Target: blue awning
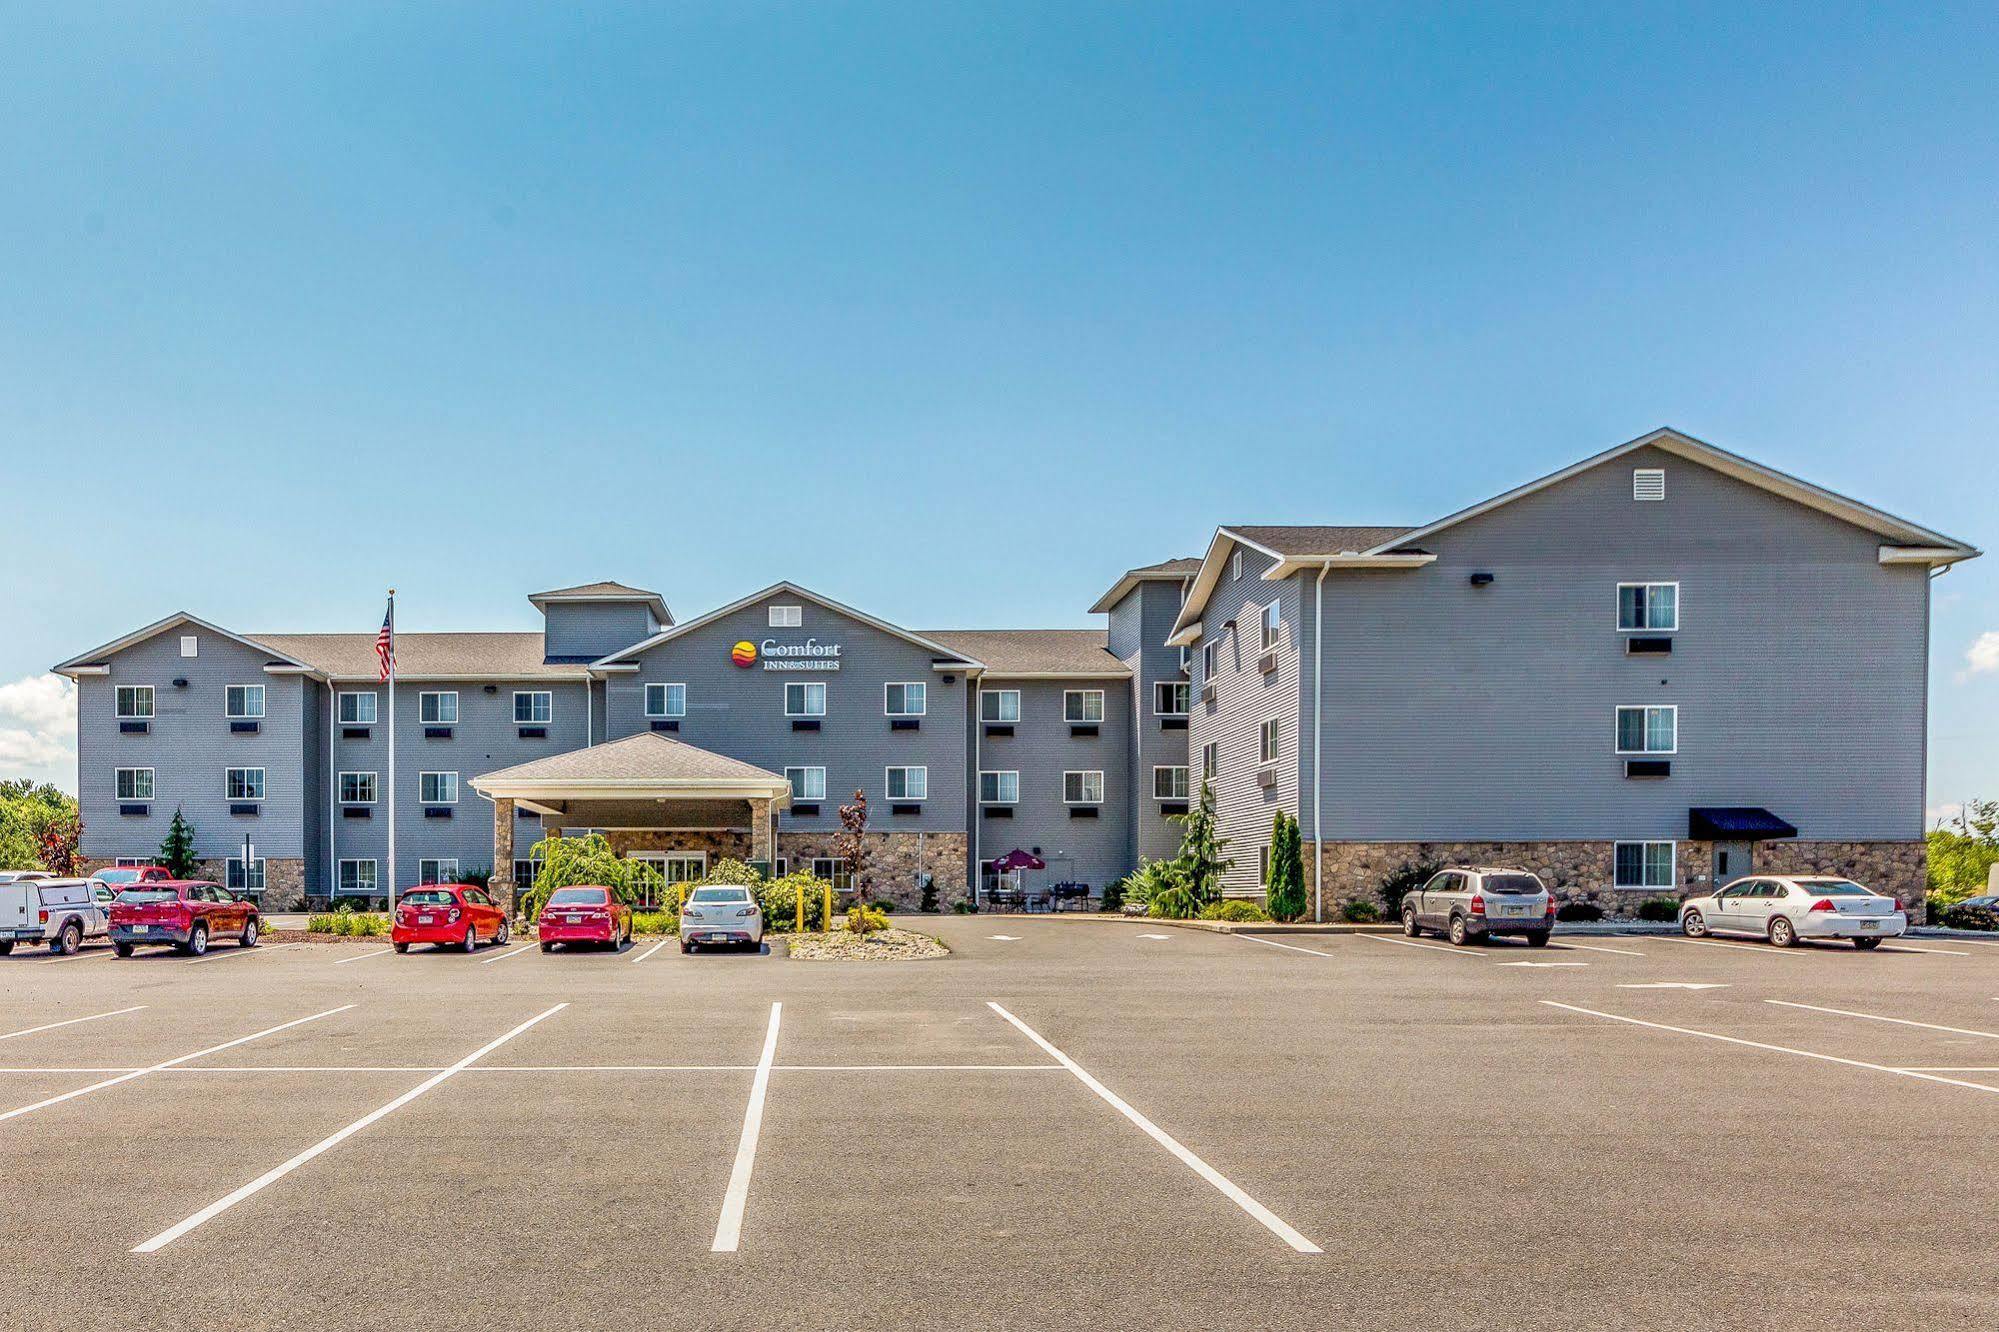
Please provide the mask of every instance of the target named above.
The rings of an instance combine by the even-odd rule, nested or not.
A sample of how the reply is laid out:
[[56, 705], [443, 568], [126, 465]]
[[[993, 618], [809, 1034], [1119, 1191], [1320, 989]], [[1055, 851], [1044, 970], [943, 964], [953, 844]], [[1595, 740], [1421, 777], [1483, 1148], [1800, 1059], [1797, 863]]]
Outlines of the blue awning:
[[1766, 809], [1758, 807], [1695, 807], [1690, 809], [1690, 839], [1696, 841], [1749, 841], [1773, 838], [1795, 838], [1798, 834], [1796, 827]]

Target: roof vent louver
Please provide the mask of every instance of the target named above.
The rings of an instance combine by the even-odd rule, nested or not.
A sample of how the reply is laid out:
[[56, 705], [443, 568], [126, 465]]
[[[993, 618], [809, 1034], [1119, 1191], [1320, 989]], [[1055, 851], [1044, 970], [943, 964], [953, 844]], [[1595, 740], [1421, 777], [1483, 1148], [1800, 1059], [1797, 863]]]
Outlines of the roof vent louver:
[[1656, 468], [1640, 468], [1633, 471], [1633, 500], [1638, 501], [1662, 501], [1665, 497], [1665, 470]]

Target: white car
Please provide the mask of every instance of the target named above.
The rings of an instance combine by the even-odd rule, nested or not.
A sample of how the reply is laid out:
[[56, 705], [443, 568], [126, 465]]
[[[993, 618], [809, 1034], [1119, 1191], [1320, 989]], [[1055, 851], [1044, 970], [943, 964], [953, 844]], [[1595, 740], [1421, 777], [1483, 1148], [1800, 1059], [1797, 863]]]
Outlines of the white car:
[[1736, 880], [1709, 896], [1688, 899], [1681, 906], [1679, 916], [1682, 933], [1694, 939], [1717, 933], [1759, 936], [1780, 947], [1789, 947], [1801, 939], [1850, 939], [1858, 949], [1872, 949], [1883, 939], [1904, 935], [1909, 921], [1897, 899], [1877, 893], [1845, 878], [1828, 876], [1758, 875]]
[[62, 956], [76, 953], [86, 938], [101, 938], [107, 934], [107, 914], [95, 899], [92, 885], [84, 879], [58, 879], [43, 874], [0, 882], [0, 955], [10, 954], [18, 943], [46, 942], [51, 951]]
[[760, 949], [764, 932], [764, 921], [755, 896], [746, 887], [712, 885], [695, 888], [682, 905], [679, 928], [682, 953], [692, 952], [701, 945], [738, 944]]

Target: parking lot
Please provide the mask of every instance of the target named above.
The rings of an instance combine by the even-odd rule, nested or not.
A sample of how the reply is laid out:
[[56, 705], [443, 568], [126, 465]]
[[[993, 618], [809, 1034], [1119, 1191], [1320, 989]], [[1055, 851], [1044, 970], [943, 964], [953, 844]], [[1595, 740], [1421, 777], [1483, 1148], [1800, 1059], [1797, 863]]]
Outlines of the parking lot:
[[380, 940], [218, 950], [196, 962], [168, 953], [0, 959], [0, 1148], [11, 1175], [0, 1208], [12, 1241], [0, 1288], [14, 1326], [866, 1327], [1963, 1327], [1999, 1322], [1999, 1282], [1989, 1262], [1987, 1146], [1999, 1101], [1999, 945], [1950, 939], [1897, 941], [1875, 953], [1605, 934], [1464, 950], [1386, 935], [1227, 936], [1131, 923], [964, 917], [926, 921], [956, 952], [941, 961], [868, 966], [634, 946], [619, 953], [388, 953]]

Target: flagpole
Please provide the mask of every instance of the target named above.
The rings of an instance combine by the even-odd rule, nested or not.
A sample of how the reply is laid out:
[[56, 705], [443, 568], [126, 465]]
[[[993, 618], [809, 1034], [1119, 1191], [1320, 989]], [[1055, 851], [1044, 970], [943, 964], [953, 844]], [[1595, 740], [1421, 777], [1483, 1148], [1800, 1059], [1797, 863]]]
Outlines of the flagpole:
[[389, 720], [388, 775], [388, 832], [387, 905], [389, 918], [394, 919], [396, 903], [397, 865], [396, 683], [397, 662], [394, 647], [394, 605], [395, 589], [390, 588], [388, 614], [390, 641], [388, 661]]

